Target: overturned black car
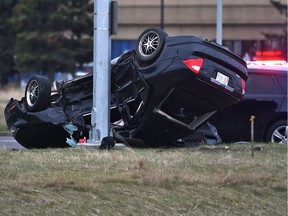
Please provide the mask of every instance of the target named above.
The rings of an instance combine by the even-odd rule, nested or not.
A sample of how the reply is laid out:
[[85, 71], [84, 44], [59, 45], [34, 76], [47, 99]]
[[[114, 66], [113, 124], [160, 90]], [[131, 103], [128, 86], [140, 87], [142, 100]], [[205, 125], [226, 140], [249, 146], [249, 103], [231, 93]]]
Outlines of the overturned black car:
[[[119, 139], [130, 146], [153, 147], [172, 145], [178, 142], [188, 143], [191, 134], [196, 133], [216, 111], [223, 109], [239, 102], [245, 93], [245, 82], [247, 78], [247, 70], [246, 63], [239, 57], [216, 43], [194, 36], [169, 36], [163, 31], [157, 28], [148, 28], [139, 36], [136, 49], [124, 54], [111, 62], [111, 128], [115, 140]], [[19, 101], [12, 98], [7, 105], [4, 112], [8, 128], [18, 142], [27, 148], [67, 147], [76, 145], [83, 137], [89, 138], [89, 133], [91, 126], [93, 75], [91, 74], [65, 82], [57, 81], [56, 93], [51, 92], [51, 86], [49, 81], [46, 77], [36, 76], [32, 77], [26, 87], [25, 96]]]

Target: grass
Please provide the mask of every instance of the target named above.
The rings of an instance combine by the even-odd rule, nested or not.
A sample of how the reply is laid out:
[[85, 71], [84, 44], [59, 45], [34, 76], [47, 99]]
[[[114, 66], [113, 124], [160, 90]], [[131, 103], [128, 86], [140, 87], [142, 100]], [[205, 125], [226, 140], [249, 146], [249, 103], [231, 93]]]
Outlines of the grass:
[[255, 158], [251, 157], [250, 145], [235, 145], [208, 147], [203, 147], [192, 149], [132, 149], [128, 148], [105, 151], [81, 149], [57, 149], [13, 151], [0, 150], [0, 215], [126, 215], [239, 215], [287, 215], [287, 145], [256, 144], [264, 149], [255, 153]]
[[7, 104], [11, 97], [12, 98], [18, 99], [20, 100], [24, 95], [24, 90], [23, 90], [19, 88], [13, 87], [9, 86], [11, 87], [1, 88], [0, 93], [0, 131], [7, 131], [7, 127], [5, 121], [4, 114], [4, 110]]
[[[0, 215], [114, 215], [228, 215], [287, 215], [287, 145], [256, 144], [262, 147], [263, 151], [255, 152], [255, 158], [251, 157], [250, 145], [222, 145], [215, 147], [203, 147], [195, 149], [125, 149], [106, 151], [75, 149], [58, 149], [15, 151], [0, 150]], [[19, 99], [25, 94], [18, 88], [8, 88], [0, 90], [0, 130], [6, 130], [3, 112], [8, 100], [12, 97]]]

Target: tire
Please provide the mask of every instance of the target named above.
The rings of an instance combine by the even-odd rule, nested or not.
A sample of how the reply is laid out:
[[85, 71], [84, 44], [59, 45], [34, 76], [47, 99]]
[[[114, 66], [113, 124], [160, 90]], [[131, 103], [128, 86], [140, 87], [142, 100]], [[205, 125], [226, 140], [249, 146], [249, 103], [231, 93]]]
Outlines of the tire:
[[109, 136], [106, 137], [105, 137], [101, 140], [101, 144], [99, 148], [101, 150], [107, 150], [113, 148], [115, 145], [115, 141], [113, 137]]
[[168, 36], [168, 34], [159, 28], [153, 27], [154, 28], [149, 28], [142, 32], [137, 41], [136, 57], [139, 62], [142, 63], [153, 63], [159, 56], [164, 46], [166, 37]]
[[50, 82], [48, 78], [43, 76], [34, 75], [28, 82], [26, 86], [25, 93], [25, 99], [24, 101], [27, 111], [32, 112], [42, 111], [43, 110], [47, 108], [50, 104], [51, 88], [51, 86]]
[[288, 140], [288, 128], [287, 121], [285, 120], [280, 120], [271, 125], [271, 126], [267, 131], [266, 135], [266, 139], [264, 139], [268, 142], [284, 144], [287, 144]]

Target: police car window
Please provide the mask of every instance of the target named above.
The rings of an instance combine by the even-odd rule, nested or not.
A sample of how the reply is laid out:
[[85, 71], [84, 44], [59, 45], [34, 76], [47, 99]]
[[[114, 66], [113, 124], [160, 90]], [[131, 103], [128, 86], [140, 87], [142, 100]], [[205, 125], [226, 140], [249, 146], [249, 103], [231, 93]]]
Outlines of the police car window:
[[255, 94], [259, 94], [276, 95], [281, 94], [282, 91], [280, 90], [278, 82], [276, 81], [274, 76], [261, 74], [249, 74], [249, 77], [246, 84], [246, 94], [248, 95]]
[[281, 89], [283, 92], [283, 94], [287, 95], [287, 76], [282, 76], [278, 75], [280, 76], [276, 76], [276, 78], [280, 85]]

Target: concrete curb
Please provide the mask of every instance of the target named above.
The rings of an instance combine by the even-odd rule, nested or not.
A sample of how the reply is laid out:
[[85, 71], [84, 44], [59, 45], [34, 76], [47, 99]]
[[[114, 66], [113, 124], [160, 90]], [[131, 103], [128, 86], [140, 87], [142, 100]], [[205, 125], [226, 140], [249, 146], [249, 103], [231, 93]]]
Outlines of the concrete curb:
[[8, 131], [0, 131], [0, 136], [11, 136], [10, 132]]

